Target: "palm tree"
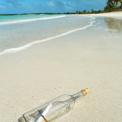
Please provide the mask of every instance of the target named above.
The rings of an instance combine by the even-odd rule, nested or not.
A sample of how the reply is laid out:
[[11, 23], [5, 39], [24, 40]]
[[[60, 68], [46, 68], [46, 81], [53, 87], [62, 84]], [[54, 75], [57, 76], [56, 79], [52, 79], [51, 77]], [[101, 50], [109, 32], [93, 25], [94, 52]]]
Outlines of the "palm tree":
[[122, 10], [122, 0], [120, 0], [121, 5], [120, 7]]
[[108, 0], [107, 5], [108, 8], [114, 8], [112, 9], [116, 8], [120, 8], [118, 7], [122, 6], [122, 0]]
[[108, 0], [107, 5], [108, 6], [104, 9], [111, 11], [113, 10], [122, 8], [122, 0]]

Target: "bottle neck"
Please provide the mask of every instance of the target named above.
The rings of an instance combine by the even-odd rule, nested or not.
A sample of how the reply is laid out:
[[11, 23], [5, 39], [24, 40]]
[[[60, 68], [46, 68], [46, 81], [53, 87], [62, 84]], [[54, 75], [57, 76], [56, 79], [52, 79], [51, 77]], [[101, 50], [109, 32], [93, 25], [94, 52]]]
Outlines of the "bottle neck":
[[78, 92], [74, 94], [73, 93], [72, 97], [74, 100], [75, 101], [79, 99], [83, 96], [81, 92]]
[[72, 96], [74, 100], [75, 101], [81, 98], [82, 97], [87, 95], [88, 93], [88, 89], [86, 89], [88, 88], [84, 89], [78, 92], [73, 95]]

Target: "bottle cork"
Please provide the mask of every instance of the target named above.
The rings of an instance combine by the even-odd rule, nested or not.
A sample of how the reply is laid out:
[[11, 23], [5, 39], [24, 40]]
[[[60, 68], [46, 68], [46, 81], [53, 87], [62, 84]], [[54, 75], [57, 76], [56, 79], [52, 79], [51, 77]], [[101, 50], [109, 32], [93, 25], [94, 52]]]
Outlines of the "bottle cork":
[[87, 88], [83, 89], [81, 91], [84, 96], [85, 96], [89, 93], [89, 89]]

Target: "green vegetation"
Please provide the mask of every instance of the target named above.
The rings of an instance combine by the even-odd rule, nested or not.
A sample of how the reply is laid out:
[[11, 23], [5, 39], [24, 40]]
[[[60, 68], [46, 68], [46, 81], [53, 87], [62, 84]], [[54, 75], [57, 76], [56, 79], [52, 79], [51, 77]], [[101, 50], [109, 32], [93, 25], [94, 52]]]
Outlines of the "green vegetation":
[[117, 11], [122, 10], [122, 0], [108, 0], [107, 5], [105, 8], [105, 11], [109, 12], [113, 11]]

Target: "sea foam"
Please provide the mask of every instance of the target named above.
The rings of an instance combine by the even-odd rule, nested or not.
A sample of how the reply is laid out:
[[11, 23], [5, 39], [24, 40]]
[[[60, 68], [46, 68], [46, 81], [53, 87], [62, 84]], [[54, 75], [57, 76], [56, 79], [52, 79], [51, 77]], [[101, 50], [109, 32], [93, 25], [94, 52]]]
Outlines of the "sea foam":
[[46, 38], [41, 40], [37, 40], [24, 45], [19, 47], [15, 48], [6, 49], [1, 52], [0, 51], [0, 56], [7, 54], [14, 53], [16, 53], [22, 51], [31, 47], [34, 45], [46, 42], [56, 39], [60, 38], [73, 33], [76, 32], [87, 29], [93, 26], [95, 25], [93, 24], [97, 21], [95, 21], [95, 17], [92, 17], [91, 15], [89, 23], [85, 26], [78, 28], [74, 28], [76, 29], [70, 30], [68, 31], [54, 36]]

